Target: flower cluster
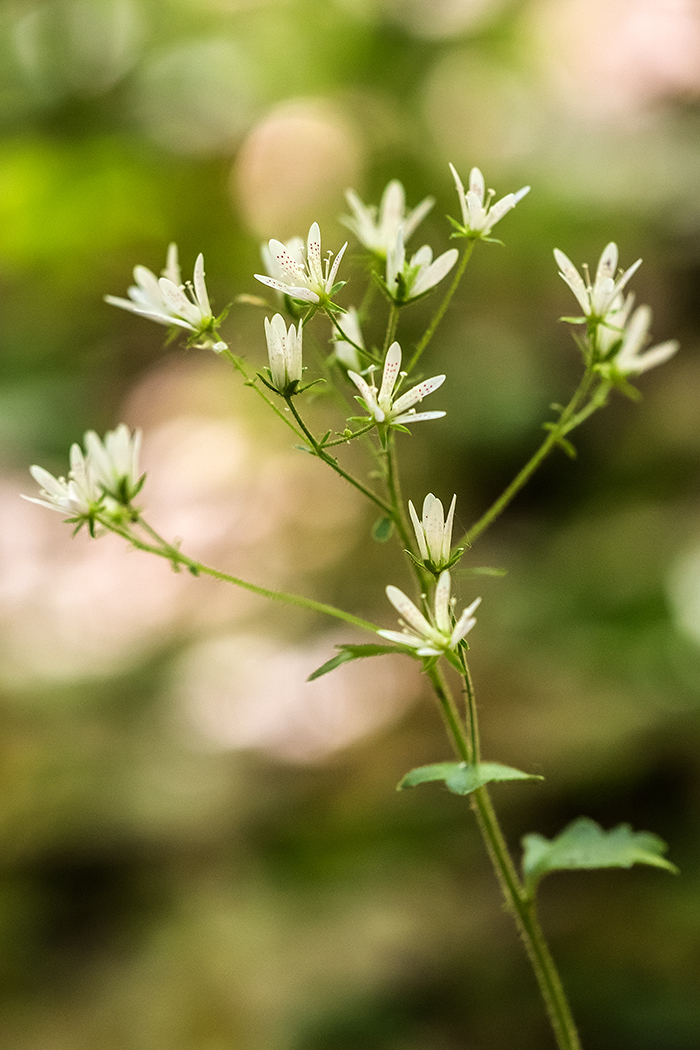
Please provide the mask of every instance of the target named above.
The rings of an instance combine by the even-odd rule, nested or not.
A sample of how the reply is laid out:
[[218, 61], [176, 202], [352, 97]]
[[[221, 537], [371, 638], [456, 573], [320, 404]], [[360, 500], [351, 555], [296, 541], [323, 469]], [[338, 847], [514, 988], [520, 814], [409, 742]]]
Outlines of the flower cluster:
[[378, 392], [373, 380], [371, 385], [360, 375], [352, 370], [348, 371], [348, 376], [358, 388], [362, 397], [358, 399], [371, 417], [376, 423], [394, 427], [425, 420], [439, 418], [445, 415], [445, 411], [436, 411], [416, 413], [414, 406], [426, 396], [441, 386], [446, 377], [441, 375], [425, 380], [394, 400], [394, 389], [400, 374], [402, 355], [399, 343], [395, 341], [389, 348], [385, 360], [381, 385]]
[[482, 598], [475, 599], [462, 613], [456, 622], [452, 614], [451, 583], [449, 571], [445, 570], [439, 575], [434, 598], [434, 612], [429, 620], [402, 590], [392, 585], [386, 586], [387, 597], [402, 618], [403, 631], [378, 630], [378, 634], [387, 639], [416, 650], [416, 655], [422, 657], [435, 657], [456, 649], [477, 622], [473, 615], [480, 603]]
[[40, 486], [39, 497], [22, 496], [28, 500], [67, 515], [67, 520], [81, 525], [87, 523], [93, 534], [95, 522], [100, 514], [116, 522], [130, 517], [126, 510], [145, 482], [145, 475], [140, 476], [138, 463], [141, 439], [140, 429], [132, 432], [124, 423], [107, 433], [102, 441], [94, 431], [88, 431], [84, 436], [85, 453], [76, 442], [70, 448], [70, 470], [67, 478], [54, 476], [40, 466], [32, 465], [29, 471]]
[[134, 284], [128, 288], [128, 299], [106, 295], [104, 301], [167, 326], [175, 326], [192, 332], [192, 340], [197, 345], [220, 352], [227, 349], [227, 344], [218, 339], [218, 320], [213, 317], [205, 282], [203, 254], [196, 258], [192, 283], [183, 284], [178, 258], [177, 246], [172, 242], [168, 249], [166, 265], [159, 280], [146, 266], [137, 265], [134, 269]]
[[590, 335], [590, 345], [595, 370], [606, 379], [613, 382], [621, 380], [627, 376], [640, 374], [666, 361], [677, 352], [679, 345], [676, 340], [670, 340], [645, 350], [649, 335], [652, 313], [648, 306], [642, 305], [633, 311], [634, 294], [623, 295], [624, 288], [643, 261], [638, 260], [623, 273], [618, 273], [618, 248], [612, 241], [603, 250], [596, 271], [595, 279], [592, 284], [585, 268], [586, 282], [566, 255], [557, 248], [554, 253], [562, 278], [572, 290], [584, 312], [582, 317], [564, 318], [571, 323], [587, 323]]

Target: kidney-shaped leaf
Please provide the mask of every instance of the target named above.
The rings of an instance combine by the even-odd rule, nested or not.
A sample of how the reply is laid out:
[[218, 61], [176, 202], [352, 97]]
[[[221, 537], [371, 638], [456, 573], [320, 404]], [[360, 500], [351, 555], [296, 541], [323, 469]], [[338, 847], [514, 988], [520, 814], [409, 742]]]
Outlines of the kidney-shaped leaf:
[[615, 867], [628, 868], [637, 863], [651, 865], [677, 873], [678, 869], [663, 856], [667, 848], [662, 839], [650, 832], [636, 832], [627, 824], [623, 824], [607, 832], [594, 821], [582, 816], [570, 824], [556, 837], [549, 840], [538, 834], [527, 834], [522, 841], [524, 850], [523, 869], [527, 891], [532, 896], [539, 880], [550, 871]]
[[489, 762], [472, 765], [465, 762], [445, 762], [416, 768], [404, 776], [397, 786], [397, 790], [402, 790], [425, 782], [442, 781], [451, 792], [460, 795], [466, 795], [491, 782], [543, 779], [541, 776], [531, 775], [517, 769], [497, 763]]

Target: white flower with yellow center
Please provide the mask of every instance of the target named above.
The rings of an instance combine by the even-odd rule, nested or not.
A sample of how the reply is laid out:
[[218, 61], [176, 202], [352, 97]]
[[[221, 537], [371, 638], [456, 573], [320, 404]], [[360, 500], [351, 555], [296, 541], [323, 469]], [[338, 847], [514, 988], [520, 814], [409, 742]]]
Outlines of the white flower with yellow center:
[[322, 304], [327, 305], [333, 293], [338, 267], [347, 246], [347, 241], [336, 256], [332, 264], [330, 257], [323, 261], [321, 255], [321, 238], [318, 223], [313, 223], [309, 231], [306, 245], [305, 258], [301, 258], [297, 248], [291, 249], [281, 242], [272, 238], [269, 242], [269, 252], [273, 268], [277, 268], [280, 276], [274, 277], [258, 274], [254, 275], [260, 282], [294, 299], [315, 305]]
[[479, 597], [467, 607], [455, 623], [452, 613], [452, 603], [450, 599], [451, 582], [449, 571], [445, 569], [440, 575], [435, 591], [434, 612], [430, 622], [403, 591], [392, 585], [386, 586], [387, 597], [402, 618], [403, 628], [401, 632], [379, 629], [378, 634], [391, 641], [415, 649], [418, 656], [433, 657], [455, 649], [477, 622], [473, 615], [481, 601]]
[[592, 284], [586, 268], [586, 282], [581, 276], [578, 270], [566, 255], [558, 249], [554, 249], [554, 256], [560, 268], [560, 275], [573, 292], [583, 311], [584, 317], [575, 321], [588, 320], [595, 323], [606, 322], [609, 314], [617, 309], [618, 297], [643, 261], [639, 259], [623, 273], [618, 276], [618, 249], [615, 243], [611, 241], [604, 249], [599, 261], [594, 282]]
[[350, 369], [348, 375], [358, 388], [367, 411], [376, 423], [392, 426], [402, 425], [441, 417], [445, 415], [445, 411], [436, 411], [416, 413], [414, 406], [426, 396], [441, 386], [446, 377], [442, 375], [425, 380], [394, 400], [394, 389], [399, 376], [402, 356], [399, 342], [393, 342], [389, 349], [385, 359], [381, 386], [378, 392], [373, 380], [371, 385], [360, 375]]
[[434, 205], [434, 198], [428, 196], [412, 210], [406, 211], [405, 192], [403, 185], [399, 180], [394, 179], [388, 183], [382, 195], [379, 207], [364, 204], [353, 189], [347, 190], [345, 196], [354, 215], [341, 217], [341, 222], [352, 231], [363, 246], [383, 260], [395, 244], [399, 228], [403, 228], [404, 238], [406, 242]]
[[456, 230], [455, 236], [461, 236], [473, 239], [488, 239], [493, 228], [530, 190], [530, 186], [525, 186], [515, 193], [509, 193], [494, 204], [491, 203], [496, 192], [492, 190], [486, 191], [483, 175], [477, 167], [471, 169], [469, 181], [469, 190], [465, 192], [464, 186], [454, 166], [449, 164], [456, 185], [462, 216], [462, 225], [451, 219]]

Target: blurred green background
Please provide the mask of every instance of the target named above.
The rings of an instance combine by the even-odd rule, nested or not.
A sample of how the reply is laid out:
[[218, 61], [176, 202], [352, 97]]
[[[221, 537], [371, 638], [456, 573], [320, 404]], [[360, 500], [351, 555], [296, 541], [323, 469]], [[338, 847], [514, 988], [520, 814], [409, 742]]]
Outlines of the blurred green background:
[[[399, 439], [409, 498], [458, 493], [458, 522], [466, 529], [538, 444], [550, 402], [567, 400], [581, 367], [568, 329], [556, 319], [574, 308], [550, 255], [554, 245], [592, 265], [609, 239], [618, 241], [624, 266], [644, 256], [634, 289], [655, 311], [655, 341], [678, 336], [683, 350], [669, 365], [642, 378], [639, 405], [619, 397], [576, 434], [577, 460], [555, 455], [468, 559], [509, 570], [506, 578], [461, 579], [459, 601], [485, 596], [471, 647], [487, 757], [547, 775], [543, 784], [494, 788], [511, 844], [533, 829], [550, 836], [582, 812], [609, 827], [624, 820], [664, 836], [682, 877], [651, 870], [554, 875], [542, 885], [542, 913], [588, 1050], [695, 1050], [700, 1033], [700, 355], [700, 10], [690, 0], [9, 0], [0, 9], [0, 598], [0, 1027], [7, 1050], [526, 1050], [552, 1045], [530, 972], [479, 843], [466, 802], [432, 786], [397, 795], [393, 786], [411, 766], [449, 757], [438, 718], [410, 661], [360, 663], [307, 686], [303, 679], [353, 633], [206, 581], [184, 578], [111, 538], [72, 540], [58, 517], [17, 497], [33, 490], [28, 463], [64, 473], [69, 443], [122, 421], [144, 427], [145, 503], [153, 523], [192, 554], [257, 582], [317, 596], [394, 627], [383, 584], [408, 582], [396, 549], [371, 542], [372, 516], [317, 466], [292, 449], [286, 432], [214, 355], [163, 344], [164, 329], [103, 304], [104, 293], [123, 294], [135, 262], [160, 270], [169, 240], [178, 241], [185, 274], [203, 250], [215, 306], [255, 293], [261, 239], [305, 233], [312, 218], [322, 222], [324, 249], [340, 247], [346, 186], [375, 202], [389, 177], [401, 177], [412, 205], [431, 192], [438, 202], [412, 243], [448, 248], [446, 213], [458, 213], [448, 160], [464, 174], [476, 163], [501, 194], [530, 182], [533, 192], [497, 229], [507, 247], [480, 246], [424, 366], [449, 378], [429, 407], [448, 409], [446, 418]], [[234, 304], [223, 334], [256, 369], [265, 362], [261, 310]], [[362, 285], [362, 261], [353, 244], [344, 266], [346, 306]], [[419, 336], [430, 306], [404, 310], [399, 337], [406, 345]], [[310, 409], [318, 427], [340, 425], [333, 402], [319, 395]], [[315, 352], [325, 354], [328, 331], [318, 321]]]

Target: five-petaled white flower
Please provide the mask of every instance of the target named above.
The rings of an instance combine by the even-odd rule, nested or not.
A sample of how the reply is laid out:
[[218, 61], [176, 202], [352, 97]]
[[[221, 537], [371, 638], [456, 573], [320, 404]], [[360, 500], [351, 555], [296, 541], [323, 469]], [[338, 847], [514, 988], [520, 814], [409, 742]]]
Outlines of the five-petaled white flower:
[[419, 519], [412, 501], [408, 502], [409, 512], [415, 533], [421, 558], [436, 571], [446, 568], [451, 562], [451, 543], [453, 523], [457, 495], [454, 495], [446, 519], [441, 501], [430, 492], [424, 499], [422, 511], [422, 520]]
[[348, 371], [348, 375], [360, 391], [365, 406], [370, 416], [378, 423], [394, 426], [443, 417], [446, 413], [442, 411], [436, 411], [416, 413], [414, 406], [426, 396], [441, 386], [446, 377], [441, 375], [425, 380], [397, 398], [393, 400], [394, 387], [399, 376], [402, 355], [399, 343], [395, 341], [389, 348], [385, 360], [381, 386], [378, 392], [373, 382], [370, 386], [364, 378], [352, 370]]
[[558, 249], [554, 249], [554, 256], [560, 268], [560, 275], [574, 293], [584, 313], [584, 318], [594, 323], [605, 322], [611, 310], [617, 311], [619, 302], [618, 297], [643, 260], [638, 260], [623, 273], [616, 277], [618, 266], [618, 250], [615, 242], [610, 242], [601, 255], [596, 272], [595, 280], [592, 285], [586, 270], [586, 283], [577, 269], [566, 255]]
[[428, 245], [424, 245], [406, 262], [404, 229], [399, 226], [394, 244], [387, 253], [386, 268], [386, 288], [389, 295], [397, 305], [403, 305], [424, 295], [439, 283], [449, 272], [457, 261], [459, 253], [456, 249], [450, 249], [434, 260], [432, 250]]
[[287, 329], [284, 319], [280, 313], [273, 315], [272, 322], [265, 317], [265, 329], [268, 351], [272, 384], [278, 392], [284, 395], [293, 393], [302, 377], [302, 320], [296, 329], [293, 324]]
[[[351, 306], [338, 322], [334, 333], [333, 340], [335, 356], [340, 363], [347, 369], [351, 369], [357, 372], [362, 368], [358, 347], [364, 349], [364, 342], [359, 321], [358, 313], [355, 307]], [[342, 338], [341, 331], [348, 338]]]
[[340, 221], [353, 232], [362, 245], [383, 260], [395, 244], [399, 228], [403, 228], [405, 241], [409, 238], [434, 205], [434, 198], [428, 196], [413, 209], [406, 213], [405, 191], [401, 182], [394, 178], [385, 187], [378, 210], [374, 205], [365, 205], [354, 190], [347, 189], [345, 195], [353, 216], [342, 216]]
[[145, 475], [139, 476], [139, 466], [138, 462], [142, 435], [140, 429], [131, 432], [127, 425], [122, 423], [113, 431], [108, 431], [102, 441], [94, 431], [86, 432], [85, 439], [88, 467], [107, 496], [111, 497], [126, 506], [140, 490], [145, 479]]
[[378, 630], [378, 634], [387, 639], [415, 649], [418, 656], [433, 657], [455, 649], [476, 623], [473, 614], [482, 600], [478, 598], [467, 607], [455, 623], [452, 614], [450, 597], [451, 583], [449, 571], [445, 570], [440, 574], [435, 591], [434, 614], [429, 621], [404, 592], [392, 585], [387, 586], [386, 593], [391, 603], [403, 618], [403, 631]]
[[473, 239], [487, 239], [496, 223], [522, 199], [530, 190], [530, 186], [525, 186], [515, 193], [509, 193], [494, 204], [491, 203], [496, 192], [492, 190], [486, 191], [484, 179], [480, 169], [473, 167], [470, 173], [469, 189], [466, 193], [462, 182], [454, 166], [449, 164], [456, 185], [462, 216], [462, 225], [452, 220], [456, 228], [455, 236], [461, 236]]
[[108, 295], [104, 297], [106, 302], [150, 319], [164, 325], [180, 327], [193, 333], [193, 338], [206, 338], [205, 346], [219, 352], [227, 349], [227, 343], [213, 338], [216, 334], [216, 322], [213, 316], [205, 283], [203, 256], [201, 252], [196, 259], [192, 283], [183, 284], [179, 265], [177, 246], [172, 242], [168, 249], [166, 265], [159, 279], [146, 266], [138, 265], [133, 269], [135, 284], [128, 288], [128, 299]]
[[645, 350], [643, 348], [648, 339], [648, 334], [652, 316], [651, 308], [643, 304], [635, 310], [628, 323], [624, 323], [624, 330], [618, 334], [619, 348], [613, 351], [607, 362], [603, 362], [599, 369], [604, 372], [611, 371], [623, 376], [640, 374], [666, 361], [676, 353], [679, 347], [678, 340], [670, 340]]
[[68, 515], [73, 519], [83, 518], [87, 519], [97, 512], [103, 499], [103, 489], [78, 444], [72, 444], [70, 451], [70, 461], [71, 467], [67, 481], [64, 477], [56, 478], [41, 466], [33, 465], [29, 469], [34, 479], [40, 486], [40, 498], [22, 495], [22, 498]]
[[280, 278], [257, 274], [254, 275], [260, 282], [294, 299], [308, 303], [328, 305], [334, 286], [339, 264], [347, 247], [347, 242], [342, 246], [331, 266], [330, 257], [323, 261], [321, 255], [321, 239], [319, 225], [314, 222], [310, 228], [307, 240], [305, 258], [301, 258], [296, 246], [290, 250], [280, 241], [273, 239], [269, 240], [269, 252], [271, 258], [279, 269]]

